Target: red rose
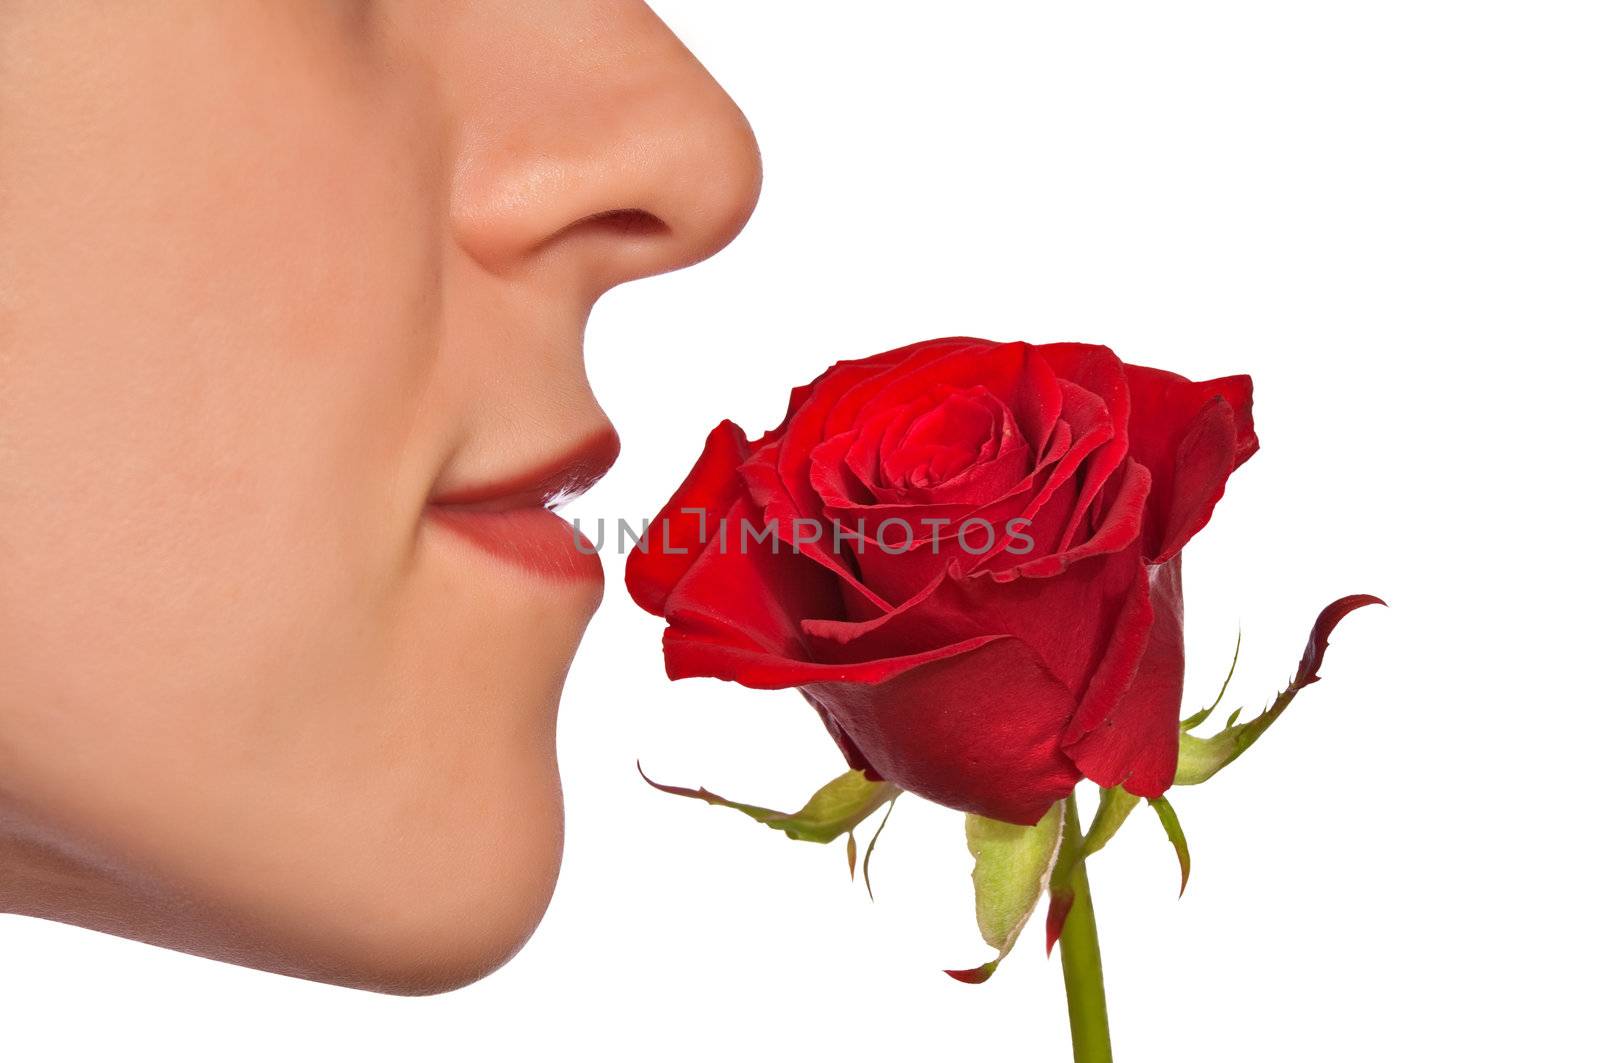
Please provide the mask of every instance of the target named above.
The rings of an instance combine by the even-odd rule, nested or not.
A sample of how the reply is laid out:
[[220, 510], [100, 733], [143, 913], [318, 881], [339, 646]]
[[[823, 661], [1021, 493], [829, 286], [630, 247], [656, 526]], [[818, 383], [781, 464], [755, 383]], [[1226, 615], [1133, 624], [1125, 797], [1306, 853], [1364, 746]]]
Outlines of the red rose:
[[713, 429], [698, 462], [628, 559], [626, 582], [639, 605], [668, 620], [663, 646], [669, 677], [711, 676], [762, 689], [798, 687], [820, 715], [852, 767], [946, 806], [1016, 823], [1034, 823], [1082, 778], [1148, 797], [1170, 787], [1176, 766], [1183, 656], [1179, 550], [1207, 522], [1231, 472], [1257, 450], [1248, 375], [1193, 382], [1169, 372], [1122, 363], [1107, 347], [1068, 343], [1033, 345], [953, 336], [837, 364], [794, 393], [782, 425], [752, 443], [727, 420]]

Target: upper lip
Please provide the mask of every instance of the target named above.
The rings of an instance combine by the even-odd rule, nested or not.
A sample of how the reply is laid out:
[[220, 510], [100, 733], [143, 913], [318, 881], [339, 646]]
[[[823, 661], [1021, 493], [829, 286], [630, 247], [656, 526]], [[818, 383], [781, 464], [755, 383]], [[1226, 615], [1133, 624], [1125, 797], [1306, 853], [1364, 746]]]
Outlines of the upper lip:
[[429, 504], [463, 509], [496, 510], [523, 508], [554, 508], [580, 495], [601, 478], [617, 458], [620, 444], [616, 432], [607, 426], [553, 461], [529, 466], [509, 475], [437, 493], [430, 497]]

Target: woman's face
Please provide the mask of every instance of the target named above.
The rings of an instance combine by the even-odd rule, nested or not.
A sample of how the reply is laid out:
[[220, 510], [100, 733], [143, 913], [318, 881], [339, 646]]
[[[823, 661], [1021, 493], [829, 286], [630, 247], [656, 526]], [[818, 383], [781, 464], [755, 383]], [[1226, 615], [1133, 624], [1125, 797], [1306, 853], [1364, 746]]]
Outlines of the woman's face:
[[553, 729], [564, 673], [601, 594], [598, 569], [537, 506], [550, 489], [597, 475], [614, 455], [615, 438], [586, 381], [580, 343], [593, 302], [612, 285], [700, 261], [730, 241], [752, 211], [761, 180], [758, 152], [742, 113], [644, 4], [633, 0], [170, 0], [160, 3], [24, 0], [0, 6], [0, 905], [239, 963], [387, 992], [432, 992], [478, 978], [516, 952], [540, 919], [554, 885], [563, 828]]

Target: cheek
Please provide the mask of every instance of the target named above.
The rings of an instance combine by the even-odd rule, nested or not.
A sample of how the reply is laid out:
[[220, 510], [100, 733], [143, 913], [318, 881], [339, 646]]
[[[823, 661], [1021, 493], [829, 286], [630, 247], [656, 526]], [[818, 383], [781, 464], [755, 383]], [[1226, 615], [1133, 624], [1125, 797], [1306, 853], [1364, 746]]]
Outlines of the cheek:
[[[393, 86], [384, 97], [308, 79], [285, 84], [266, 58], [243, 49], [235, 80], [203, 87], [125, 71], [140, 92], [94, 84], [61, 105], [96, 158], [75, 161], [21, 134], [7, 142], [4, 271], [20, 314], [0, 305], [0, 637], [0, 797], [70, 840], [110, 877], [173, 894], [212, 916], [178, 947], [375, 988], [444, 988], [504, 959], [537, 923], [554, 881], [562, 833], [553, 721], [564, 671], [595, 602], [593, 589], [530, 586], [501, 579], [419, 532], [418, 511], [442, 457], [417, 441], [449, 439], [429, 390], [440, 326], [442, 189], [427, 106]], [[185, 70], [215, 71], [183, 48], [217, 43], [166, 39], [129, 50]], [[130, 175], [108, 199], [106, 171]]]
[[[437, 176], [397, 158], [428, 159], [426, 122], [395, 100], [324, 74], [286, 76], [271, 41], [237, 49], [236, 64], [211, 61], [240, 20], [130, 23], [118, 62], [91, 65], [78, 78], [12, 86], [40, 112], [72, 115], [69, 138], [44, 123], [23, 123], [6, 139], [0, 229], [6, 233], [3, 267], [12, 306], [0, 336], [0, 546], [0, 647], [26, 646], [37, 676], [74, 687], [61, 697], [87, 722], [114, 709], [118, 689], [145, 690], [165, 700], [238, 703], [236, 684], [255, 688], [302, 664], [311, 640], [386, 593], [408, 545], [401, 515], [431, 456], [405, 453], [432, 361], [441, 244], [418, 237], [435, 229]], [[258, 660], [241, 660], [235, 647], [270, 647]]]
[[[225, 748], [230, 735], [272, 738], [289, 697], [333, 681], [369, 682], [384, 611], [401, 591], [412, 533], [405, 509], [415, 506], [429, 455], [406, 452], [406, 433], [421, 414], [437, 288], [437, 246], [416, 238], [433, 216], [424, 178], [382, 164], [401, 150], [426, 157], [382, 112], [314, 81], [275, 79], [259, 50], [245, 50], [237, 77], [187, 91], [151, 70], [107, 71], [139, 86], [75, 86], [84, 98], [52, 100], [78, 117], [81, 140], [97, 144], [93, 166], [55, 156], [63, 146], [46, 138], [8, 143], [8, 193], [20, 225], [8, 229], [8, 273], [18, 279], [17, 314], [7, 322], [0, 439], [8, 474], [0, 485], [0, 647], [22, 660], [3, 725], [43, 748], [74, 748], [84, 772], [171, 741], [199, 749]], [[207, 43], [177, 34], [169, 48], [129, 48], [149, 58]], [[106, 171], [130, 175], [121, 186], [104, 181]], [[258, 96], [282, 91], [276, 111]], [[229, 136], [231, 120], [254, 122]], [[195, 63], [215, 79], [217, 63]]]

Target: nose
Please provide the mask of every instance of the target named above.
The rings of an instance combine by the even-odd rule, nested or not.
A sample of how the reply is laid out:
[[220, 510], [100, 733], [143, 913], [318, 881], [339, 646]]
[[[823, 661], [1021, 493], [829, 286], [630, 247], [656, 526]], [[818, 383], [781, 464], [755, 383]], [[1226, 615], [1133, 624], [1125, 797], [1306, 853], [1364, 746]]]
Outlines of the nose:
[[458, 123], [450, 216], [456, 242], [486, 269], [570, 282], [589, 300], [621, 282], [684, 267], [714, 254], [738, 233], [754, 209], [761, 185], [761, 158], [752, 130], [737, 105], [654, 13], [640, 0], [477, 0], [473, 4], [449, 5], [448, 41], [432, 46], [439, 62], [458, 64], [440, 78], [449, 89]]

